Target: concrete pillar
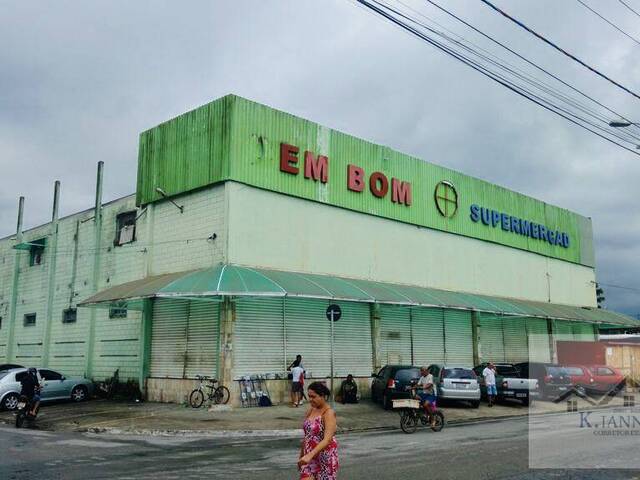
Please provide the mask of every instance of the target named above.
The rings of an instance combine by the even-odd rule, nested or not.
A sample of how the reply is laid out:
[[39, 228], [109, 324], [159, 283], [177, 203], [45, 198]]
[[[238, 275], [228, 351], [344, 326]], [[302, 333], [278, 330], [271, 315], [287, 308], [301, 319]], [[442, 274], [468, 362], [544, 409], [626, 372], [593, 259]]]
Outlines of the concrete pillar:
[[[18, 285], [20, 268], [21, 250], [15, 250], [10, 306], [10, 315], [8, 325], [6, 357], [6, 361], [10, 363], [14, 361], [14, 342], [15, 326], [17, 319], [16, 313], [18, 292]], [[23, 237], [22, 233], [24, 206], [25, 197], [21, 196], [19, 202], [16, 236], [16, 244], [22, 243]]]
[[138, 380], [140, 389], [143, 394], [144, 398], [147, 398], [147, 388], [146, 381], [149, 376], [151, 357], [151, 344], [153, 308], [153, 300], [149, 299], [145, 299], [143, 302], [143, 308], [140, 333], [140, 346], [139, 359], [140, 363], [139, 368], [139, 376]]
[[60, 186], [60, 181], [56, 181], [54, 185], [54, 197], [53, 202], [50, 240], [47, 246], [48, 254], [48, 292], [44, 330], [43, 339], [42, 365], [45, 367], [49, 366], [52, 323], [54, 320], [54, 313], [53, 308], [55, 288], [55, 278], [57, 261], [58, 228], [59, 208]]
[[549, 344], [550, 357], [551, 363], [557, 363], [557, 354], [555, 340], [554, 335], [555, 331], [554, 324], [554, 320], [550, 318], [547, 318], [547, 328]]
[[[94, 218], [95, 233], [94, 256], [92, 282], [92, 292], [97, 293], [99, 286], [99, 280], [101, 253], [102, 215], [103, 168], [105, 162], [98, 162], [96, 188]], [[86, 374], [87, 378], [93, 378], [94, 362], [95, 340], [96, 308], [90, 308], [89, 329], [87, 338], [86, 361]]]
[[233, 383], [233, 351], [235, 323], [235, 303], [228, 297], [224, 297], [223, 301], [220, 305], [220, 335], [219, 342], [218, 371], [217, 375], [221, 383], [230, 388]]
[[373, 364], [374, 370], [376, 373], [382, 368], [382, 364], [380, 342], [380, 325], [381, 317], [380, 304], [374, 303], [370, 305], [371, 336]]
[[474, 365], [479, 365], [481, 362], [481, 342], [480, 319], [480, 312], [476, 311], [472, 311], [472, 332], [473, 354], [473, 359]]

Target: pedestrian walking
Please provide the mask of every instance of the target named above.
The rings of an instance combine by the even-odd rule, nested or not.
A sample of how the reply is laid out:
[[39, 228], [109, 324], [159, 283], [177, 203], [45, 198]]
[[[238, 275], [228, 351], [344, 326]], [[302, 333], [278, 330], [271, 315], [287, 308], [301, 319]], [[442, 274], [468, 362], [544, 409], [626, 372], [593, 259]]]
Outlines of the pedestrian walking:
[[301, 446], [298, 464], [300, 471], [300, 480], [336, 480], [339, 467], [338, 456], [338, 446], [335, 436], [337, 425], [336, 415], [327, 402], [330, 392], [326, 385], [320, 382], [312, 382], [308, 388], [308, 395], [310, 406], [306, 414], [303, 425], [304, 437]]
[[488, 406], [492, 407], [494, 403], [494, 399], [497, 395], [496, 379], [495, 374], [495, 365], [490, 361], [485, 368], [482, 373], [484, 380], [487, 392], [488, 402]]

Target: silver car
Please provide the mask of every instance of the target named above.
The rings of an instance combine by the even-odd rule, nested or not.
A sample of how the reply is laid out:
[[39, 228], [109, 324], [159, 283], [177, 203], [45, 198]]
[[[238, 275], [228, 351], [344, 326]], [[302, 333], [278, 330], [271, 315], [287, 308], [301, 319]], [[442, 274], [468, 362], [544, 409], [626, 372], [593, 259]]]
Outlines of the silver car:
[[[90, 380], [80, 377], [66, 377], [62, 374], [49, 369], [41, 368], [37, 370], [41, 388], [41, 401], [64, 400], [66, 399], [78, 402], [85, 400], [93, 393], [93, 384]], [[0, 372], [0, 408], [8, 410], [12, 410], [16, 408], [21, 390], [21, 385], [20, 381], [23, 376], [27, 374], [27, 368], [20, 368]]]
[[480, 404], [481, 393], [479, 384], [475, 372], [469, 367], [457, 365], [439, 364], [433, 364], [428, 367], [429, 373], [433, 374], [434, 382], [437, 388], [438, 398], [450, 400], [455, 400], [468, 401], [473, 408], [478, 408]]

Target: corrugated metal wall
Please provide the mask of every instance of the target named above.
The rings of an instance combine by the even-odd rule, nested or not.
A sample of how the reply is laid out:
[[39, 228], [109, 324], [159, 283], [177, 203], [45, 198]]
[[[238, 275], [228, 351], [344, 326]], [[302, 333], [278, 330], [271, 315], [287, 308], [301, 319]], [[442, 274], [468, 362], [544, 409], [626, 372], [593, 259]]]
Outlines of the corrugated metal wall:
[[427, 366], [431, 364], [445, 362], [444, 310], [436, 308], [411, 308], [411, 321], [413, 348], [413, 364], [417, 366]]

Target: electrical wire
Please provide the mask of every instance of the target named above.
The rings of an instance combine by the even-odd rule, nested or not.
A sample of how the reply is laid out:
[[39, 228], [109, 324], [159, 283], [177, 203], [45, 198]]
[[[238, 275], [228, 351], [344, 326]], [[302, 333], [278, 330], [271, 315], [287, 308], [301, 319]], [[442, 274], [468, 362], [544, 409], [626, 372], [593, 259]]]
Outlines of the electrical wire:
[[557, 45], [553, 42], [502, 10], [487, 0], [480, 0], [480, 1], [534, 36], [545, 43], [587, 69], [638, 99], [640, 100], [640, 95], [614, 80], [567, 51]]
[[629, 10], [639, 17], [640, 17], [640, 13], [639, 13], [626, 3], [622, 0], [618, 0], [619, 2]]
[[620, 28], [612, 22], [593, 9], [581, 0], [575, 0], [582, 5], [601, 19], [618, 31], [624, 35], [629, 38], [637, 44], [640, 45], [640, 41]]
[[[507, 72], [534, 87], [582, 112], [609, 127], [609, 120], [601, 114], [572, 98], [559, 91], [548, 84], [532, 76], [476, 45], [466, 40], [453, 32], [449, 31], [477, 49], [482, 50], [492, 57], [493, 59], [456, 40], [445, 34], [429, 27], [392, 8], [389, 4], [376, 0], [376, 3], [384, 5], [386, 8], [405, 19], [447, 40], [456, 44], [470, 53], [477, 56], [487, 62]], [[592, 124], [596, 128], [623, 141], [636, 146], [640, 139], [624, 131], [620, 132]], [[400, 4], [425, 19], [443, 28], [443, 27], [433, 20], [412, 8], [399, 0]]]
[[501, 75], [486, 68], [463, 54], [455, 51], [438, 41], [395, 18], [392, 14], [386, 11], [387, 7], [377, 2], [374, 2], [382, 7], [382, 9], [366, 0], [357, 0], [363, 5], [410, 33], [418, 37], [464, 64], [502, 85], [506, 88], [542, 107], [608, 141], [636, 155], [640, 155], [638, 152], [621, 144], [589, 127], [594, 125], [593, 124], [561, 108], [551, 104], [540, 97], [529, 92], [523, 89]]
[[633, 121], [628, 119], [623, 115], [615, 111], [557, 76], [551, 72], [528, 59], [503, 43], [497, 40], [455, 14], [438, 4], [432, 0], [425, 0], [429, 3], [482, 36], [524, 61], [528, 64], [551, 77], [572, 90], [595, 103], [617, 117], [633, 124]]

